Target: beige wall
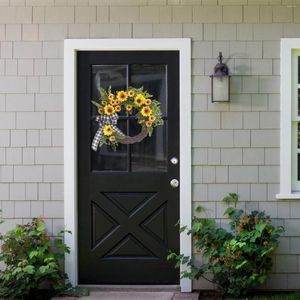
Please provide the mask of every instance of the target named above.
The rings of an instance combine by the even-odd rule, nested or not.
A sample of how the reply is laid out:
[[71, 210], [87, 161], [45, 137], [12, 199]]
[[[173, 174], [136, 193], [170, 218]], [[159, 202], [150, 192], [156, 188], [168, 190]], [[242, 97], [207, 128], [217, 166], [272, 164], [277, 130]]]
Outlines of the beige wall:
[[[267, 287], [273, 289], [300, 288], [300, 201], [281, 201], [274, 199], [279, 187], [279, 39], [283, 37], [300, 37], [300, 1], [296, 0], [127, 0], [0, 0], [0, 202], [6, 222], [2, 225], [2, 231], [18, 222], [25, 222], [31, 217], [44, 215], [52, 232], [63, 226], [63, 38], [92, 38], [191, 37], [193, 41], [192, 49], [193, 151], [193, 201], [195, 206], [200, 203], [207, 208], [210, 216], [222, 221], [224, 207], [221, 200], [227, 192], [238, 192], [241, 197], [241, 208], [266, 210], [279, 223], [287, 228], [275, 259], [274, 274]], [[219, 51], [223, 52], [232, 73], [232, 99], [230, 104], [211, 104], [209, 77]]]

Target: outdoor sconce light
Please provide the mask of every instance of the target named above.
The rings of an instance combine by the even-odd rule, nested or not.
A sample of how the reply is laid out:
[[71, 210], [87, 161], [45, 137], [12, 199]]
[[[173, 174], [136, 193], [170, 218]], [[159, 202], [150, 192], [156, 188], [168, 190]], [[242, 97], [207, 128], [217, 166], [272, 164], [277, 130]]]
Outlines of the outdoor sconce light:
[[211, 78], [211, 90], [212, 102], [229, 102], [230, 100], [230, 81], [229, 70], [226, 64], [222, 63], [223, 58], [222, 53], [223, 52], [219, 52], [219, 56], [218, 59], [219, 63], [214, 67], [214, 73], [210, 76]]

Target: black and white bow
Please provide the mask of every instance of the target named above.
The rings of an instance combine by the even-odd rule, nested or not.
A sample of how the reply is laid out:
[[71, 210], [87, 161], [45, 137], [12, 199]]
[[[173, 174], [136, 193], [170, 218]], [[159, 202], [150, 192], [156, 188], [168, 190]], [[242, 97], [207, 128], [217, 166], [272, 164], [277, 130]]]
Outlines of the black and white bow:
[[96, 133], [92, 142], [91, 148], [95, 151], [97, 151], [98, 147], [101, 147], [103, 143], [101, 141], [102, 135], [103, 137], [103, 132], [104, 126], [109, 125], [111, 126], [114, 131], [118, 133], [118, 135], [125, 136], [125, 134], [116, 126], [118, 119], [118, 114], [116, 113], [114, 113], [110, 115], [98, 115], [95, 120], [95, 121], [99, 123], [99, 127]]

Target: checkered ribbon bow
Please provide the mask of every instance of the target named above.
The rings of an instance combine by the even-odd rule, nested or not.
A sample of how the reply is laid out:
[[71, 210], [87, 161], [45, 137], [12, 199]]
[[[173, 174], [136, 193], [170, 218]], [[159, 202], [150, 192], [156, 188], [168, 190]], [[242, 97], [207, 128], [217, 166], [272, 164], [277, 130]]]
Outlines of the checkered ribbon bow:
[[103, 135], [103, 129], [105, 125], [110, 125], [114, 131], [118, 133], [120, 135], [125, 137], [124, 133], [116, 126], [118, 119], [118, 115], [115, 113], [114, 113], [109, 116], [105, 115], [98, 115], [95, 120], [99, 123], [99, 127], [93, 139], [91, 148], [95, 151], [97, 151], [98, 147], [100, 147], [102, 146], [101, 139]]

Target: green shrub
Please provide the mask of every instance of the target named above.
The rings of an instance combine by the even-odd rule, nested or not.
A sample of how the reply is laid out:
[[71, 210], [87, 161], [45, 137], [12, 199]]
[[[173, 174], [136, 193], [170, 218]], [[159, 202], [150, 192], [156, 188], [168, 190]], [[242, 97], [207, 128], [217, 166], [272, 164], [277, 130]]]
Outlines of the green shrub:
[[[200, 266], [196, 266], [191, 258], [183, 255], [178, 255], [172, 252], [167, 259], [176, 259], [178, 268], [182, 263], [188, 266], [187, 270], [182, 272], [180, 276], [191, 279], [198, 279], [205, 276], [205, 272], [209, 271], [213, 274], [213, 278], [212, 282], [216, 283], [219, 289], [225, 294], [237, 297], [246, 294], [248, 290], [257, 285], [265, 282], [272, 267], [272, 256], [278, 245], [278, 239], [283, 228], [279, 226], [275, 227], [271, 224], [271, 219], [263, 212], [254, 211], [249, 214], [242, 210], [235, 208], [238, 201], [238, 195], [232, 193], [223, 200], [229, 204], [234, 204], [233, 207], [229, 207], [224, 214], [230, 218], [230, 231], [218, 227], [213, 219], [193, 217], [192, 222], [192, 227], [187, 233], [192, 235], [195, 249], [199, 251], [207, 262]], [[180, 231], [185, 231], [187, 227], [182, 227]]]
[[4, 262], [5, 269], [0, 272], [0, 297], [19, 299], [47, 299], [42, 292], [46, 290], [48, 294], [56, 294], [70, 286], [67, 282], [67, 276], [61, 269], [59, 262], [63, 259], [65, 253], [69, 253], [69, 249], [62, 240], [63, 231], [59, 233], [57, 238], [51, 239], [47, 233], [44, 220], [40, 218], [34, 218], [31, 222], [25, 225], [16, 225], [15, 228], [0, 236], [2, 243], [0, 257], [0, 261]]

